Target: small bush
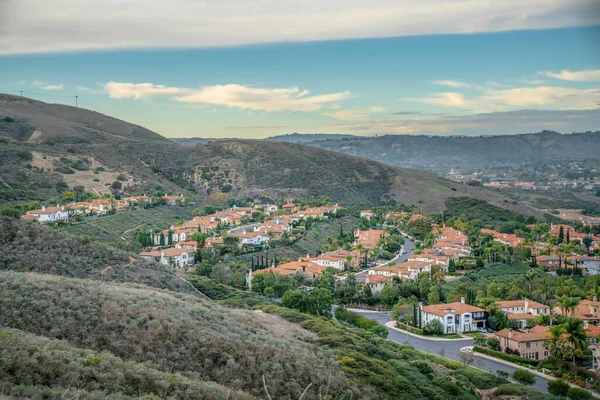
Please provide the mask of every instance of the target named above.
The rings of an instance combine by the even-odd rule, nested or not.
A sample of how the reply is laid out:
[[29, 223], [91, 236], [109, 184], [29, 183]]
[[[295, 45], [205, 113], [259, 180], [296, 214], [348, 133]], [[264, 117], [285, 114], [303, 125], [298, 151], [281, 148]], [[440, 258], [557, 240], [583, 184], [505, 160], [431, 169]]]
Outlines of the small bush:
[[569, 399], [574, 400], [588, 400], [592, 399], [592, 394], [584, 389], [575, 387], [571, 387], [568, 391], [567, 395]]
[[521, 396], [525, 394], [525, 391], [523, 387], [513, 384], [506, 384], [508, 385], [503, 385], [497, 388], [493, 393], [496, 396], [508, 395], [515, 396]]
[[518, 369], [513, 374], [513, 378], [518, 382], [525, 385], [532, 385], [535, 383], [536, 379], [535, 375], [529, 371]]
[[548, 382], [548, 392], [555, 395], [563, 397], [567, 397], [570, 386], [565, 380], [561, 379], [557, 379]]

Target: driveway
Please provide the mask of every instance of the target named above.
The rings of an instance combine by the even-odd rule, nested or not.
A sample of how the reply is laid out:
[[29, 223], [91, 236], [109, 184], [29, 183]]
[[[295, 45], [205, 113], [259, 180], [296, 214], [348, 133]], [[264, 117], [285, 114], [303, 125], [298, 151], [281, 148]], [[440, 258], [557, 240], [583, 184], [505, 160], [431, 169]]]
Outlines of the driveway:
[[[460, 361], [459, 356], [460, 348], [473, 345], [473, 338], [458, 339], [454, 341], [439, 341], [423, 339], [403, 333], [393, 329], [388, 328], [389, 334], [388, 339], [400, 344], [409, 344], [416, 349], [432, 354], [445, 357], [455, 361]], [[503, 370], [507, 372], [512, 376], [513, 372], [517, 369], [526, 369], [524, 368], [518, 368], [493, 360], [479, 356], [475, 353], [473, 356], [474, 360], [473, 366], [480, 369], [494, 374], [498, 370]], [[391, 320], [391, 313], [354, 309], [350, 310], [372, 320], [376, 321], [382, 325]], [[532, 387], [543, 393], [548, 393], [547, 388], [548, 379], [540, 376], [536, 376], [536, 382]]]

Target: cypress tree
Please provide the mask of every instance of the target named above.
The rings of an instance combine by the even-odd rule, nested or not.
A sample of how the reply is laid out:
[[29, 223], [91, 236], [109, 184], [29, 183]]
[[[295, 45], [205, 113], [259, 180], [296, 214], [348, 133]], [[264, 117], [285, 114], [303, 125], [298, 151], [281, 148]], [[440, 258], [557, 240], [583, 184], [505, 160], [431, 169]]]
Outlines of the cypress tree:
[[416, 303], [413, 303], [413, 326], [416, 327], [417, 327], [417, 307]]
[[168, 246], [173, 245], [173, 239], [172, 232], [170, 229], [168, 232]]
[[570, 242], [570, 235], [569, 230], [567, 230], [566, 235], [566, 244], [569, 244]]
[[560, 226], [559, 230], [558, 239], [558, 243], [561, 244], [564, 242], [564, 231], [562, 226]]
[[160, 235], [160, 246], [164, 246], [165, 244], [165, 237], [163, 232], [161, 232]]

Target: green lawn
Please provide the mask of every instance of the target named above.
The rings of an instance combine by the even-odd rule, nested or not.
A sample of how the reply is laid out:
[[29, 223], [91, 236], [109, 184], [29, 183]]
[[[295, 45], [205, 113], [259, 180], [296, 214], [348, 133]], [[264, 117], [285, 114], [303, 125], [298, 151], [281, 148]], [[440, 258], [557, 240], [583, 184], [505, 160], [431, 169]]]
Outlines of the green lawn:
[[[460, 279], [454, 280], [446, 285], [447, 290], [450, 291], [460, 284], [465, 283], [476, 289], [482, 286], [487, 286], [494, 281], [500, 284], [505, 283], [510, 283], [531, 269], [529, 266], [521, 262], [515, 262], [508, 264], [503, 264], [486, 269], [476, 270], [470, 271], [464, 274]], [[536, 273], [545, 278], [549, 278], [549, 275], [544, 272], [540, 269], [535, 269]]]
[[237, 257], [241, 261], [250, 264], [252, 257], [268, 255], [269, 259], [275, 256], [280, 260], [284, 258], [288, 258], [294, 261], [308, 254], [314, 256], [318, 250], [322, 250], [322, 246], [326, 244], [326, 238], [329, 236], [336, 238], [339, 236], [340, 229], [340, 225], [342, 225], [345, 233], [353, 230], [357, 219], [351, 216], [345, 216], [335, 220], [314, 223], [307, 234], [296, 242], [291, 245], [256, 253], [242, 255]]
[[136, 238], [136, 233], [138, 229], [143, 228], [153, 229], [154, 228], [165, 228], [176, 222], [192, 218], [192, 210], [198, 206], [193, 205], [185, 206], [168, 206], [146, 209], [140, 209], [102, 217], [79, 224], [64, 226], [59, 229], [75, 235], [88, 235], [93, 237], [100, 241], [116, 247], [123, 248], [127, 245], [127, 250], [135, 251], [139, 248]]

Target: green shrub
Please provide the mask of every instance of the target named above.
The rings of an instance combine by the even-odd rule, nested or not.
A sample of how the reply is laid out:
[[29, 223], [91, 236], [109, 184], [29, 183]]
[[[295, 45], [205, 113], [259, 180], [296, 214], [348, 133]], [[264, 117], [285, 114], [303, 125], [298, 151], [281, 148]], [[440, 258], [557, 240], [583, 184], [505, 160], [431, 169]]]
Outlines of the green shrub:
[[518, 382], [525, 385], [532, 385], [535, 383], [536, 379], [535, 375], [529, 371], [520, 369], [517, 369], [513, 374], [513, 378]]
[[436, 319], [431, 321], [426, 324], [425, 325], [422, 330], [424, 335], [442, 335], [443, 333], [444, 328], [442, 322]]
[[517, 356], [496, 351], [482, 347], [478, 346], [474, 346], [473, 351], [489, 355], [498, 358], [511, 362], [516, 363], [527, 364], [533, 366], [537, 366], [540, 362], [537, 360], [525, 359]]
[[518, 385], [514, 384], [508, 384], [498, 387], [493, 393], [493, 395], [498, 396], [506, 395], [517, 396], [521, 396], [525, 394], [525, 392], [524, 388]]
[[384, 338], [388, 336], [389, 332], [387, 329], [376, 322], [362, 316], [356, 313], [349, 311], [342, 307], [338, 307], [335, 312], [335, 316], [338, 321], [342, 321], [347, 323], [355, 327], [364, 329], [368, 331]]
[[555, 395], [565, 397], [569, 394], [568, 393], [570, 386], [567, 381], [566, 381], [562, 379], [555, 379], [557, 380], [552, 380], [548, 382], [548, 392]]
[[591, 393], [581, 388], [575, 387], [570, 387], [567, 395], [570, 400], [589, 400], [593, 397]]

